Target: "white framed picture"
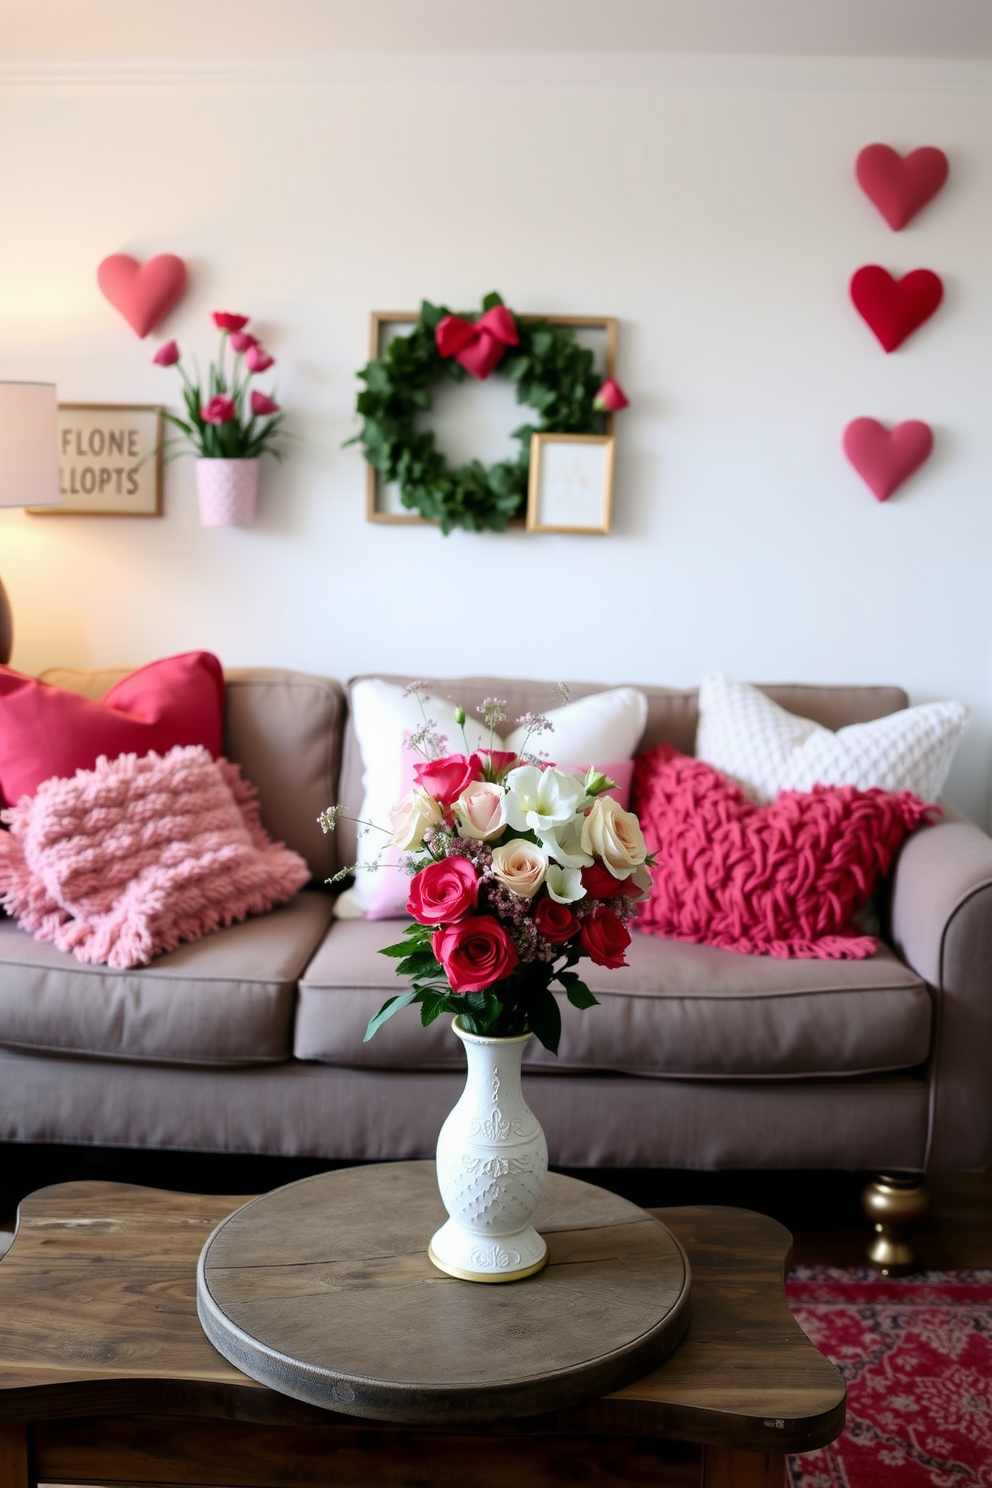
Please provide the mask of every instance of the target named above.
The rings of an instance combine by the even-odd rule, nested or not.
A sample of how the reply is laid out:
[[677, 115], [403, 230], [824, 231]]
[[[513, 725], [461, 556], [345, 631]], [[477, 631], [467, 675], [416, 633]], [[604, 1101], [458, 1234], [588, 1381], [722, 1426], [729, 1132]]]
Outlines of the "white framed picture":
[[530, 532], [547, 532], [607, 535], [611, 528], [615, 438], [611, 435], [540, 434], [532, 435], [526, 529]]
[[33, 515], [80, 515], [157, 517], [162, 515], [162, 409], [156, 405], [59, 404], [58, 427], [61, 505], [26, 508]]

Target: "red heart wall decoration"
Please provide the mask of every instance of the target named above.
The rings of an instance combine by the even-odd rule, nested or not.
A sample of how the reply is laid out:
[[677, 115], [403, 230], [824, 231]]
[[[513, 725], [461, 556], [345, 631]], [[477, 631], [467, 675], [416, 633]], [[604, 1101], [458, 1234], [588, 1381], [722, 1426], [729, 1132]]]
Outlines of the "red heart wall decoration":
[[941, 190], [949, 175], [949, 165], [946, 155], [935, 147], [922, 147], [903, 157], [888, 145], [876, 143], [864, 148], [857, 157], [856, 166], [857, 179], [863, 190], [894, 231], [900, 231]]
[[899, 423], [890, 430], [874, 418], [862, 417], [850, 422], [844, 430], [843, 447], [846, 457], [880, 502], [886, 501], [930, 456], [934, 443], [932, 431], [924, 421], [912, 420]]
[[853, 276], [850, 285], [850, 295], [856, 309], [874, 333], [887, 353], [892, 352], [935, 312], [942, 300], [944, 286], [938, 275], [927, 269], [914, 270], [897, 280], [883, 266], [869, 265], [858, 269]]
[[159, 254], [142, 264], [128, 254], [114, 254], [104, 259], [98, 267], [97, 278], [99, 287], [106, 298], [125, 318], [140, 338], [144, 337], [160, 323], [182, 296], [187, 282], [187, 269], [182, 259], [172, 254]]

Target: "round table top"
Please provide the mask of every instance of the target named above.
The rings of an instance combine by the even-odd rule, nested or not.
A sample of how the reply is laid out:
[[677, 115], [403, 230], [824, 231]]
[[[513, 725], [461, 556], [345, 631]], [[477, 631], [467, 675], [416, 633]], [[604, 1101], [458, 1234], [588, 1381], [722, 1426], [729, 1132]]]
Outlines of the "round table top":
[[689, 1323], [690, 1270], [684, 1251], [664, 1225], [636, 1206], [591, 1184], [550, 1173], [534, 1223], [550, 1247], [549, 1265], [535, 1276], [497, 1287], [462, 1281], [439, 1272], [427, 1258], [428, 1241], [445, 1216], [431, 1162], [406, 1162], [343, 1169], [303, 1180], [254, 1199], [223, 1220], [203, 1248], [197, 1278], [198, 1313], [206, 1334], [221, 1354], [249, 1376], [296, 1399], [356, 1416], [407, 1422], [479, 1421], [540, 1413], [610, 1392], [650, 1371], [675, 1348]]

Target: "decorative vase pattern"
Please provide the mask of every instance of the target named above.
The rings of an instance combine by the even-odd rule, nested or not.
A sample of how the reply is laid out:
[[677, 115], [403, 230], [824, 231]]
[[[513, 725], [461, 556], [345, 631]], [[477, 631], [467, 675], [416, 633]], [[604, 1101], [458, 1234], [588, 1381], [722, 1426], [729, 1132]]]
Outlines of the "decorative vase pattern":
[[547, 1245], [531, 1224], [547, 1174], [547, 1146], [543, 1130], [524, 1098], [521, 1086], [521, 1060], [530, 1034], [505, 1039], [476, 1036], [461, 1029], [457, 1017], [452, 1028], [465, 1047], [468, 1067], [465, 1089], [441, 1128], [437, 1148], [437, 1181], [449, 1219], [432, 1238], [429, 1257], [439, 1268], [462, 1279], [487, 1282], [511, 1281], [534, 1273], [547, 1263]]
[[242, 526], [249, 525], [255, 520], [259, 473], [259, 459], [240, 459], [200, 458], [196, 462], [196, 484], [201, 524], [207, 526], [235, 525]]

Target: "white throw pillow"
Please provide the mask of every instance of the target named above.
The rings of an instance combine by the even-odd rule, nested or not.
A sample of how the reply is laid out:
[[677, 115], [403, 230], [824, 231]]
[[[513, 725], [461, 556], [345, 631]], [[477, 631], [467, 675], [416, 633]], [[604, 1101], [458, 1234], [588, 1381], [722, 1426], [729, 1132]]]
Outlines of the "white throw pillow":
[[[403, 739], [422, 725], [425, 717], [436, 722], [440, 733], [448, 737], [450, 753], [463, 752], [462, 732], [454, 720], [454, 703], [432, 694], [425, 698], [423, 712], [417, 698], [397, 685], [376, 678], [357, 681], [351, 689], [352, 718], [363, 761], [363, 801], [358, 815], [363, 821], [389, 828], [389, 810], [404, 794]], [[627, 686], [590, 695], [546, 713], [554, 732], [534, 735], [530, 749], [562, 763], [585, 762], [602, 764], [630, 759], [642, 736], [648, 716], [645, 694]], [[386, 866], [388, 834], [368, 829], [358, 840], [355, 886], [338, 896], [336, 912], [340, 918], [358, 918], [373, 910], [382, 918], [382, 889], [395, 881], [394, 914], [403, 913], [409, 880], [396, 866]], [[489, 747], [489, 729], [471, 714], [466, 720], [465, 731], [470, 749]], [[526, 730], [519, 726], [503, 738], [496, 734], [493, 738], [494, 749], [522, 747]], [[464, 705], [477, 704], [483, 700], [467, 699]], [[381, 868], [371, 866], [381, 854]]]
[[754, 802], [769, 802], [782, 790], [810, 791], [814, 785], [852, 785], [862, 789], [909, 790], [925, 801], [935, 801], [944, 784], [970, 711], [958, 702], [940, 702], [908, 708], [867, 723], [846, 726], [835, 732], [783, 709], [755, 687], [714, 673], [700, 683], [696, 756], [737, 781]]

